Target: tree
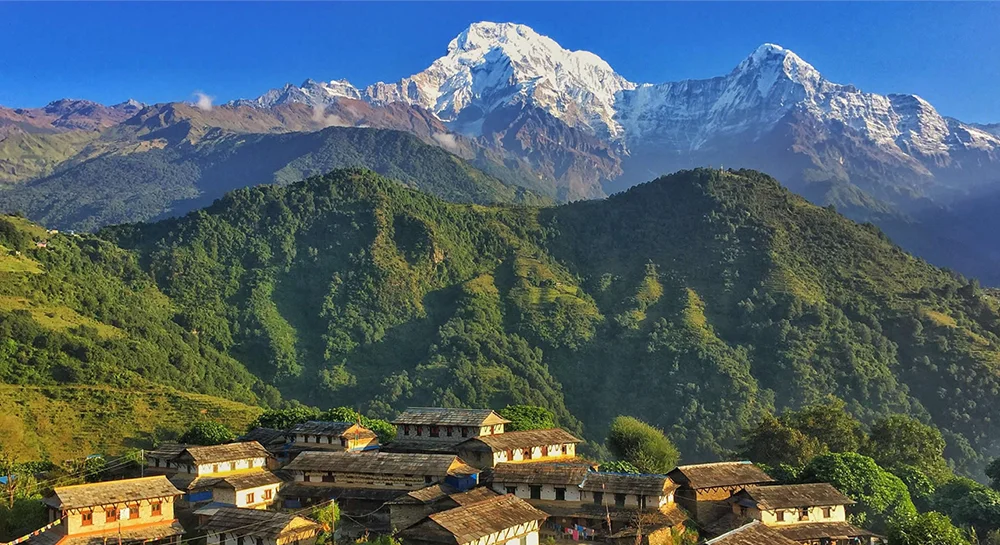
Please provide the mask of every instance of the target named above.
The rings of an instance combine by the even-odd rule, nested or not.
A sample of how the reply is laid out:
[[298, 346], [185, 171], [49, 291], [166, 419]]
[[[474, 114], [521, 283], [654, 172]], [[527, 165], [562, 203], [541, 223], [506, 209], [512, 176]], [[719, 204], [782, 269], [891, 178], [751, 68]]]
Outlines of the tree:
[[327, 410], [320, 414], [319, 418], [323, 420], [345, 422], [360, 422], [361, 425], [375, 432], [381, 444], [387, 443], [393, 440], [396, 434], [396, 427], [388, 421], [367, 417], [350, 407], [338, 407]]
[[953, 525], [950, 519], [945, 515], [934, 511], [904, 518], [890, 525], [887, 538], [890, 545], [969, 545], [969, 541], [963, 531]]
[[319, 545], [332, 542], [335, 530], [340, 518], [340, 510], [339, 505], [332, 501], [326, 504], [314, 507], [310, 513], [310, 517], [322, 526], [320, 534], [315, 542]]
[[995, 459], [986, 467], [985, 472], [986, 476], [990, 479], [990, 486], [995, 490], [1000, 491], [1000, 457]]
[[499, 412], [505, 419], [512, 421], [504, 428], [510, 431], [520, 431], [556, 428], [555, 417], [553, 412], [546, 408], [537, 406], [527, 405], [509, 405]]
[[814, 438], [832, 452], [857, 452], [864, 444], [867, 438], [861, 423], [846, 411], [846, 402], [830, 395], [825, 402], [807, 406], [800, 410], [786, 414], [782, 419], [786, 424], [808, 436]]
[[679, 452], [673, 444], [664, 434], [661, 430], [633, 417], [627, 416], [618, 416], [612, 422], [607, 441], [607, 445], [611, 452], [621, 460], [629, 462], [641, 472], [646, 473], [666, 473], [675, 467], [679, 459]]
[[634, 465], [626, 461], [618, 460], [607, 462], [600, 464], [600, 471], [605, 472], [635, 474], [642, 473]]
[[935, 484], [921, 471], [913, 466], [903, 465], [898, 465], [890, 469], [891, 472], [902, 480], [907, 487], [914, 505], [921, 511], [926, 511], [931, 509], [931, 501], [936, 488]]
[[266, 411], [251, 423], [250, 429], [260, 427], [281, 430], [286, 430], [300, 423], [310, 420], [318, 419], [319, 414], [319, 410], [311, 407], [300, 406], [291, 408], [272, 410]]
[[903, 415], [893, 415], [878, 420], [872, 426], [868, 443], [862, 452], [871, 457], [882, 467], [892, 467], [898, 465], [908, 465], [917, 468], [937, 483], [946, 479], [950, 473], [943, 457], [945, 442], [941, 434], [936, 428], [922, 423], [911, 417]]
[[227, 427], [220, 423], [212, 421], [203, 421], [195, 424], [182, 435], [180, 439], [182, 443], [197, 445], [216, 445], [231, 442], [235, 440], [235, 434]]
[[897, 477], [877, 465], [873, 459], [856, 453], [828, 453], [815, 458], [808, 463], [800, 476], [801, 482], [828, 482], [858, 503], [854, 518], [857, 523], [877, 532], [884, 531], [890, 524], [915, 515], [916, 511], [905, 484]]
[[807, 436], [801, 432], [784, 424], [772, 415], [766, 415], [759, 424], [746, 435], [744, 442], [739, 453], [740, 457], [770, 466], [788, 465], [794, 467], [802, 467], [811, 459], [820, 453], [822, 448], [818, 440]]
[[960, 525], [974, 528], [978, 535], [986, 535], [993, 530], [1000, 530], [1000, 494], [986, 486], [967, 478], [954, 478], [937, 488], [931, 500], [934, 509], [950, 516], [953, 521]]

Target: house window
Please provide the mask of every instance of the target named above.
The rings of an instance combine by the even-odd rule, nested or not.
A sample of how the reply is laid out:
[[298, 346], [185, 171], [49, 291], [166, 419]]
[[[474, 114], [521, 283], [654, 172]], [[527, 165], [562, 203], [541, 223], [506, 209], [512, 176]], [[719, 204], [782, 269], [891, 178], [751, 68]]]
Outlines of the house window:
[[247, 493], [246, 496], [246, 504], [250, 504], [254, 503], [255, 499], [255, 494], [253, 493]]
[[466, 427], [462, 427], [461, 430], [461, 434], [463, 438], [468, 437], [468, 428]]
[[118, 517], [119, 515], [117, 507], [113, 507], [109, 508], [106, 508], [105, 512], [106, 514], [106, 522], [114, 522], [118, 521]]
[[780, 510], [779, 509], [776, 513], [776, 520], [779, 522], [784, 522], [785, 520], [785, 512]]
[[271, 500], [273, 496], [273, 491], [272, 489], [268, 489], [263, 492], [263, 500]]
[[410, 435], [410, 426], [408, 425], [404, 425], [403, 428], [404, 435]]
[[151, 515], [154, 516], [160, 516], [162, 512], [162, 504], [159, 502], [153, 502], [151, 505]]
[[566, 488], [565, 488], [560, 487], [555, 489], [555, 499], [561, 501], [565, 501], [566, 499]]
[[244, 545], [244, 538], [243, 536], [239, 536], [236, 541], [237, 543], [237, 545]]
[[642, 509], [645, 509], [647, 505], [647, 497], [644, 495], [639, 495], [638, 498], [639, 507]]
[[822, 513], [824, 518], [831, 518], [831, 508], [829, 507], [823, 507], [822, 509]]
[[541, 499], [541, 486], [537, 485], [531, 485], [530, 488], [530, 499]]
[[600, 505], [603, 504], [603, 492], [594, 492], [593, 495], [593, 500], [594, 504]]
[[432, 426], [430, 429], [430, 436], [433, 437], [439, 437], [439, 427], [437, 426]]
[[517, 490], [517, 486], [506, 486], [505, 489], [506, 493], [509, 494], [516, 495]]
[[619, 507], [625, 507], [626, 495], [621, 493], [616, 493], [615, 496], [615, 505]]
[[331, 436], [327, 436], [328, 444], [333, 444], [333, 437]]
[[568, 445], [562, 445], [561, 450], [562, 448], [562, 453], [563, 455], [567, 455], [568, 453]]
[[219, 545], [226, 545], [227, 541], [227, 534], [225, 533], [220, 533], [219, 536]]
[[417, 436], [421, 436], [422, 434], [422, 427], [420, 426], [416, 426], [416, 434]]
[[219, 465], [217, 464], [213, 464], [212, 468], [212, 472], [214, 473], [218, 473], [219, 471]]
[[433, 477], [429, 475], [425, 475], [424, 479], [425, 483], [425, 484], [429, 484], [433, 483]]
[[139, 511], [139, 506], [140, 505], [136, 504], [135, 505], [129, 506], [129, 519], [138, 519], [140, 514]]
[[541, 456], [544, 457], [548, 456], [548, 446], [543, 445], [541, 448]]
[[335, 482], [334, 476], [331, 474], [326, 474], [322, 476], [322, 482]]
[[446, 429], [446, 434], [448, 437], [452, 437], [453, 435], [453, 428], [450, 426], [449, 425]]
[[346, 448], [348, 444], [348, 442], [346, 438], [341, 438], [340, 440], [341, 446]]
[[93, 525], [93, 512], [82, 512], [81, 517], [81, 526], [88, 526]]
[[809, 512], [808, 508], [801, 508], [799, 512], [799, 520], [802, 521], [808, 521], [809, 519]]

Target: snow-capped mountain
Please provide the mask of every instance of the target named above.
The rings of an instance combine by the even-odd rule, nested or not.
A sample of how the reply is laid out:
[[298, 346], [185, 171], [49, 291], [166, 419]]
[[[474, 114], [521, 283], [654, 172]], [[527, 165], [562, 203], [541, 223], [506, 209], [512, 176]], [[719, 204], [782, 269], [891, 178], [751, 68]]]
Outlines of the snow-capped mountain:
[[283, 104], [300, 103], [315, 107], [319, 106], [325, 108], [339, 98], [361, 99], [361, 92], [346, 80], [333, 80], [329, 82], [318, 82], [308, 78], [302, 85], [298, 86], [287, 84], [281, 89], [273, 89], [255, 99], [239, 99], [231, 102], [230, 105], [237, 106], [251, 106], [263, 108], [268, 108]]
[[449, 43], [446, 55], [433, 62], [429, 68], [393, 84], [377, 83], [366, 90], [367, 98], [378, 103], [402, 101], [428, 109], [446, 121], [453, 122], [461, 132], [478, 132], [484, 117], [495, 110], [513, 105], [525, 105], [539, 108], [573, 127], [582, 127], [600, 136], [616, 138], [621, 131], [613, 120], [616, 93], [635, 88], [634, 84], [618, 74], [601, 58], [591, 52], [566, 50], [553, 40], [519, 24], [482, 22], [473, 24]]

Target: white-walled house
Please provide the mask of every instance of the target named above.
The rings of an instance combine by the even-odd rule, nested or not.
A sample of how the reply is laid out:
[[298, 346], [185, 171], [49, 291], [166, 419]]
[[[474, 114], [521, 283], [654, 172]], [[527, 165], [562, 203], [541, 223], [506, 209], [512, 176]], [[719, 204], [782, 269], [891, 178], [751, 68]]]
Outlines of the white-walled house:
[[221, 479], [212, 486], [212, 497], [214, 502], [242, 508], [265, 509], [277, 502], [279, 492], [284, 482], [282, 477], [270, 471], [261, 471], [227, 476]]
[[416, 407], [407, 409], [391, 422], [397, 427], [396, 439], [384, 446], [384, 450], [394, 450], [398, 452], [432, 452], [444, 448], [452, 447], [468, 439], [477, 437], [502, 434], [509, 421], [490, 409], [474, 409], [427, 407]]
[[733, 518], [738, 521], [756, 520], [794, 541], [807, 545], [829, 545], [871, 543], [880, 538], [872, 533], [854, 526], [847, 522], [847, 507], [856, 503], [828, 483], [801, 484], [748, 487], [733, 495], [728, 501], [731, 505]]
[[204, 533], [207, 545], [312, 545], [323, 528], [320, 524], [308, 518], [279, 512], [234, 508], [220, 508], [198, 528]]
[[396, 534], [406, 545], [495, 545], [539, 545], [539, 527], [548, 515], [523, 500], [511, 495], [504, 495], [428, 515], [424, 520]]
[[576, 458], [576, 446], [582, 440], [559, 428], [550, 429], [519, 431], [475, 437], [464, 441], [456, 446], [456, 451], [461, 458], [471, 465], [485, 470], [505, 462], [524, 462], [555, 461]]
[[266, 471], [274, 465], [272, 455], [259, 443], [255, 441], [242, 442], [210, 446], [187, 446], [170, 461], [174, 468], [170, 478], [171, 482], [186, 492], [183, 499], [190, 504], [213, 501], [213, 487], [221, 478]]

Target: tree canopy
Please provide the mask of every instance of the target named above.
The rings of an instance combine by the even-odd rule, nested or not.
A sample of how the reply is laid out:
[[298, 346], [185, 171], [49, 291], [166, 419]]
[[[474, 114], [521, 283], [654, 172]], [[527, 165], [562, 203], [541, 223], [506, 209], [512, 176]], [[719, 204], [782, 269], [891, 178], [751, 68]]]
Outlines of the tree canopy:
[[678, 450], [660, 430], [638, 419], [628, 416], [619, 416], [612, 422], [607, 441], [607, 445], [610, 451], [621, 460], [627, 462], [643, 473], [666, 473], [676, 466], [680, 456]]

